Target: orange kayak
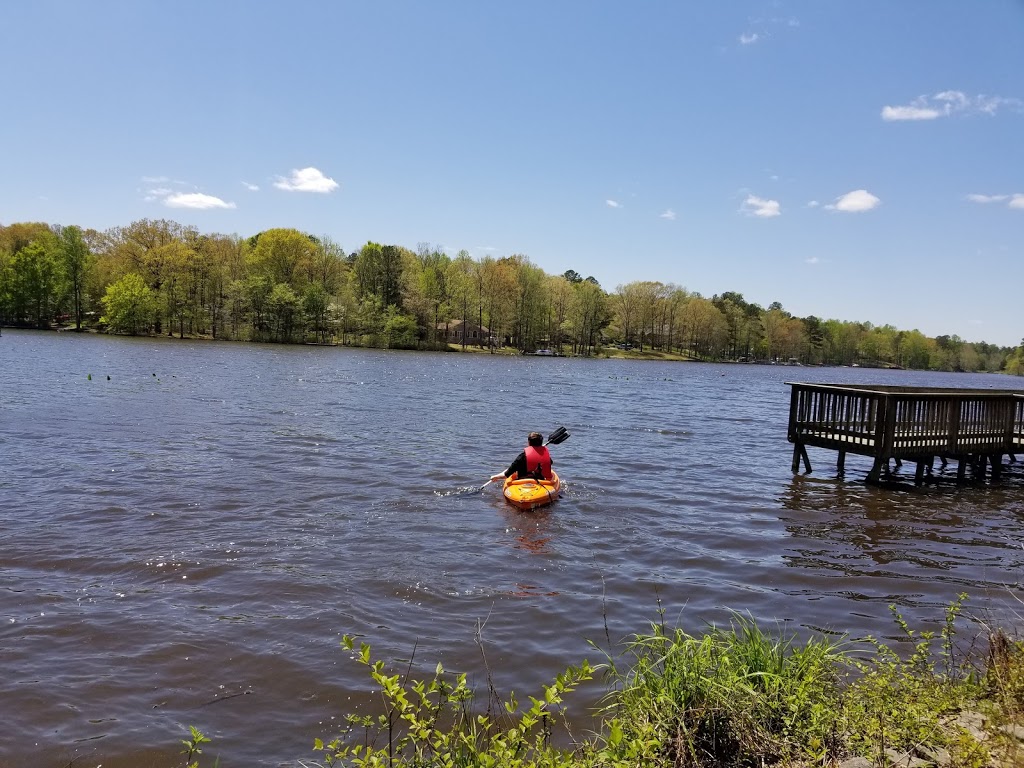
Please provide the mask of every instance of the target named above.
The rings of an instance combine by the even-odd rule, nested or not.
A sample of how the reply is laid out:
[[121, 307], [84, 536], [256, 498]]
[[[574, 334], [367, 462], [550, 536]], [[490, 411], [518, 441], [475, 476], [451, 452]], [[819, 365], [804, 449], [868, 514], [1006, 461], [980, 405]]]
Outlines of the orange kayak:
[[557, 474], [552, 469], [552, 480], [538, 480], [531, 478], [517, 479], [516, 473], [506, 479], [503, 486], [503, 495], [508, 502], [523, 510], [531, 510], [551, 503], [558, 497], [560, 490], [560, 480]]

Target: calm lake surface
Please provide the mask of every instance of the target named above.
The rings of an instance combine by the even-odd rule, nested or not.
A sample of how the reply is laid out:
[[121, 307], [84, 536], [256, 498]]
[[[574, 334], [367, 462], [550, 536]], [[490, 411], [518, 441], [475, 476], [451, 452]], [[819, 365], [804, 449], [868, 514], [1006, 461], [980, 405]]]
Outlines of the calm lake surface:
[[[786, 435], [790, 381], [1012, 388], [1021, 380], [982, 375], [414, 353], [126, 338], [3, 330], [0, 356], [0, 766], [180, 766], [180, 741], [193, 724], [215, 739], [204, 754], [225, 765], [293, 765], [314, 759], [313, 738], [335, 736], [347, 711], [370, 711], [366, 670], [338, 645], [342, 633], [360, 635], [384, 660], [413, 660], [418, 676], [429, 676], [438, 661], [484, 688], [489, 667], [498, 691], [525, 699], [572, 662], [602, 660], [586, 641], [603, 646], [647, 629], [661, 604], [669, 622], [697, 632], [709, 622], [728, 623], [731, 608], [803, 633], [818, 629], [892, 637], [891, 602], [913, 621], [934, 622], [960, 591], [970, 594], [966, 612], [989, 618], [1009, 615], [1024, 571], [1024, 470], [1019, 463], [1000, 486], [893, 491], [864, 486], [869, 461], [850, 455], [845, 478], [836, 476], [835, 455], [809, 448], [814, 473], [793, 475]], [[496, 485], [468, 494], [521, 451], [527, 432], [561, 425], [573, 436], [551, 450], [565, 485], [563, 497], [548, 510], [524, 514], [505, 504]], [[582, 730], [605, 685], [597, 681], [569, 699]]]

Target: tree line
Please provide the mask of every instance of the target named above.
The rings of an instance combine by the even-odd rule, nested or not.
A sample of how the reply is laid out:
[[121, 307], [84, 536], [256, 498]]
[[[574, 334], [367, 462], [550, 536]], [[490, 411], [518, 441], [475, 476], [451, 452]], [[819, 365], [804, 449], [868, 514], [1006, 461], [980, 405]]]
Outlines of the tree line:
[[474, 259], [465, 250], [452, 257], [437, 247], [420, 243], [416, 249], [370, 242], [350, 254], [329, 237], [318, 237], [293, 229], [268, 229], [250, 237], [204, 233], [173, 221], [145, 219], [104, 231], [41, 223], [15, 223], [0, 227], [0, 324], [17, 327], [94, 329], [123, 334], [146, 334], [287, 343], [312, 343], [411, 349], [447, 349], [453, 338], [464, 347], [512, 348], [525, 352], [546, 348], [573, 355], [595, 355], [610, 346], [702, 360], [774, 361], [818, 365], [876, 365], [920, 369], [1024, 372], [1024, 342], [1015, 348], [962, 340], [956, 335], [931, 338], [917, 331], [842, 320], [792, 316], [777, 301], [765, 308], [732, 291], [708, 297], [676, 285], [650, 281], [631, 282], [606, 292], [595, 279], [570, 270], [560, 275], [549, 275], [523, 255]]

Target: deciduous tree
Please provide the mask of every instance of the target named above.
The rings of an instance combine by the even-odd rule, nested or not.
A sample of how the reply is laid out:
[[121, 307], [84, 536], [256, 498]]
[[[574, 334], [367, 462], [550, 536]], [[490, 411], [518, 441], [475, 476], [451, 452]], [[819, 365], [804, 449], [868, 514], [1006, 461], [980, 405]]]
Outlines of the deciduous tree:
[[152, 324], [155, 310], [155, 304], [152, 290], [143, 278], [135, 273], [128, 273], [108, 288], [102, 302], [105, 313], [100, 319], [112, 332], [133, 335], [148, 332]]

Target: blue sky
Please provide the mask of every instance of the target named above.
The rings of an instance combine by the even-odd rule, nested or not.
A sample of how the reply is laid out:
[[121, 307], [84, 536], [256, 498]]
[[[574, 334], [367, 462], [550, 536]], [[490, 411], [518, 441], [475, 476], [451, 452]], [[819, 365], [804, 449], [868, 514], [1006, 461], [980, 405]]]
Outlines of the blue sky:
[[249, 235], [270, 227], [291, 227], [332, 238], [350, 252], [371, 240], [414, 248], [425, 242], [478, 257], [523, 254], [552, 275], [570, 269], [596, 277], [607, 291], [633, 280], [658, 280], [709, 296], [733, 290], [764, 306], [778, 300], [794, 315], [864, 321], [1014, 346], [1024, 337], [1024, 2], [1017, 0], [902, 2], [726, 2], [480, 1], [333, 2], [36, 0], [0, 3], [0, 222], [41, 221], [103, 229], [145, 218], [168, 218], [209, 232]]

